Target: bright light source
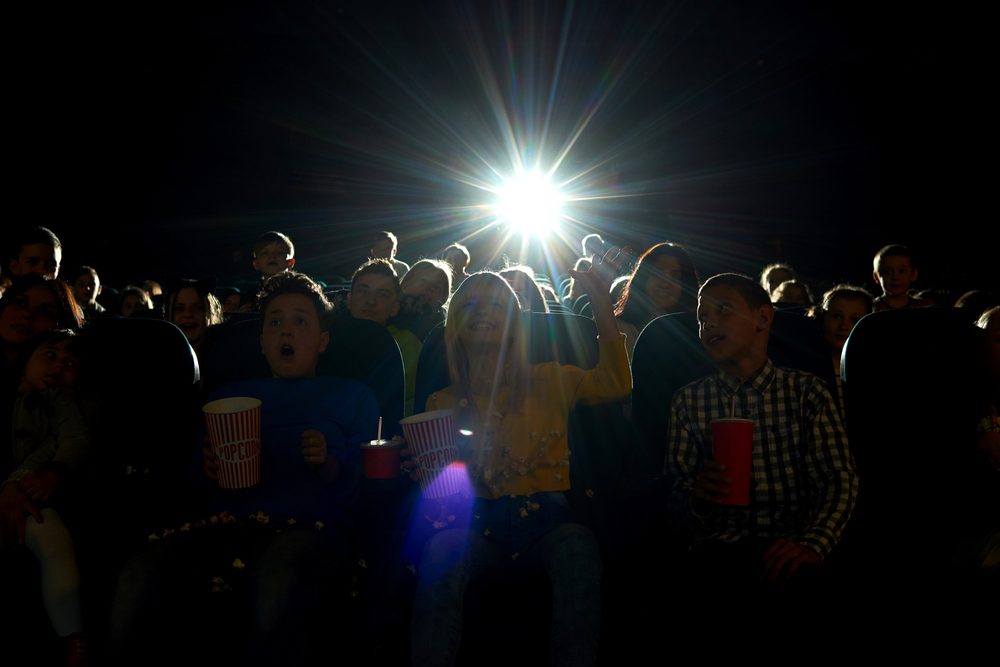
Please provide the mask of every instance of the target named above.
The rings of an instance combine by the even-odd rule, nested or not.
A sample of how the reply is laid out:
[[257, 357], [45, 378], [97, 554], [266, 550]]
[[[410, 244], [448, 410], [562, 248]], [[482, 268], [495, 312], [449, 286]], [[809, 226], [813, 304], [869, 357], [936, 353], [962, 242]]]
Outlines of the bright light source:
[[533, 234], [541, 236], [556, 229], [562, 217], [561, 208], [564, 198], [548, 177], [536, 171], [519, 173], [498, 189], [495, 209], [498, 220], [525, 234]]

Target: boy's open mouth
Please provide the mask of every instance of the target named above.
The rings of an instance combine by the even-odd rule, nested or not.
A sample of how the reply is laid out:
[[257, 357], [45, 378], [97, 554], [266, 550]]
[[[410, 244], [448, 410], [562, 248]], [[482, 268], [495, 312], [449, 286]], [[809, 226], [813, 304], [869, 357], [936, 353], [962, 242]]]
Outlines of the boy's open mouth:
[[281, 345], [280, 352], [281, 356], [285, 357], [289, 357], [293, 356], [295, 351], [292, 345], [286, 343]]
[[714, 334], [705, 338], [705, 342], [709, 345], [714, 345], [723, 340], [726, 336], [719, 334]]

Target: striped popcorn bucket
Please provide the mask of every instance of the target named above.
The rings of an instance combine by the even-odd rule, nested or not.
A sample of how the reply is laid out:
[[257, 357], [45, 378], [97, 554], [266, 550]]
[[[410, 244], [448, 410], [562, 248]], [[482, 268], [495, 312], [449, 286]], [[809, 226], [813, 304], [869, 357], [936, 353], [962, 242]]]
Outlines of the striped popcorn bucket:
[[458, 459], [458, 451], [455, 440], [454, 410], [438, 410], [413, 415], [400, 420], [408, 446], [414, 454], [419, 465], [417, 477], [425, 498], [438, 498], [450, 496], [464, 491], [468, 484], [463, 466], [453, 465]]
[[219, 465], [218, 478], [220, 488], [239, 489], [252, 486], [260, 482], [260, 422], [261, 400], [249, 397], [232, 397], [209, 402], [203, 406], [210, 441]]

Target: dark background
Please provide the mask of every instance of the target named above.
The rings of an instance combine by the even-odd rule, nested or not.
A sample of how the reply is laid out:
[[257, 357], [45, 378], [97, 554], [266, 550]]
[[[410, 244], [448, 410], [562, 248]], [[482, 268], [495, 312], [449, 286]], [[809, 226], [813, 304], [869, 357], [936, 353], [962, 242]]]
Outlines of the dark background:
[[[870, 257], [886, 242], [907, 242], [918, 254], [922, 286], [997, 288], [995, 215], [990, 204], [994, 113], [986, 99], [994, 78], [982, 33], [986, 18], [959, 6], [733, 1], [718, 2], [380, 3], [149, 2], [136, 6], [16, 9], [8, 25], [9, 194], [15, 206], [4, 228], [27, 224], [49, 225], [65, 242], [64, 270], [88, 262], [113, 286], [148, 277], [218, 275], [223, 282], [247, 276], [253, 237], [271, 228], [287, 232], [296, 243], [298, 268], [328, 280], [350, 273], [365, 257], [372, 231], [391, 229], [401, 237], [400, 258], [411, 263], [484, 226], [474, 207], [490, 199], [473, 184], [511, 167], [506, 135], [520, 136], [526, 160], [550, 164], [578, 134], [554, 177], [572, 182], [574, 195], [607, 197], [574, 203], [567, 234], [574, 248], [553, 244], [556, 264], [570, 261], [579, 237], [592, 229], [641, 249], [658, 240], [675, 240], [689, 245], [703, 274], [732, 269], [755, 273], [768, 261], [788, 260], [820, 288], [834, 281], [870, 282]], [[520, 256], [519, 243], [498, 249], [499, 233], [488, 230], [471, 239], [475, 268]]]

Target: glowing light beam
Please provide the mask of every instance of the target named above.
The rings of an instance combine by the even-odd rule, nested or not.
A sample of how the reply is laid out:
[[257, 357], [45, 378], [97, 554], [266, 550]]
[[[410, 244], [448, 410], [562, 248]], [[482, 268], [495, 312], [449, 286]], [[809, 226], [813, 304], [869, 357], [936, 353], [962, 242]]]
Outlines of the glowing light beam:
[[497, 199], [494, 207], [498, 222], [507, 224], [514, 230], [526, 235], [544, 236], [551, 232], [557, 231], [563, 215], [562, 208], [565, 198], [549, 177], [537, 171], [522, 171], [507, 181], [496, 191]]

